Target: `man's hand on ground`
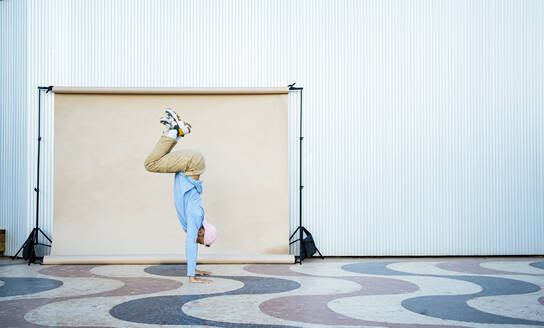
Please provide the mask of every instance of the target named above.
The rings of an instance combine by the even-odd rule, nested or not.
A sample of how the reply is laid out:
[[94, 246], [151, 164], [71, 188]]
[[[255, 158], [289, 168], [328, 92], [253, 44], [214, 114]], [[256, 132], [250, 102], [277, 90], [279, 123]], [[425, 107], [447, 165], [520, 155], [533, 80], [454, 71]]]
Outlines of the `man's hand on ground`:
[[208, 276], [206, 275], [211, 275], [212, 273], [208, 271], [204, 271], [196, 269], [195, 272], [196, 275], [203, 275]]
[[213, 282], [212, 280], [208, 279], [199, 278], [190, 276], [189, 279], [190, 282], [193, 283], [209, 283]]

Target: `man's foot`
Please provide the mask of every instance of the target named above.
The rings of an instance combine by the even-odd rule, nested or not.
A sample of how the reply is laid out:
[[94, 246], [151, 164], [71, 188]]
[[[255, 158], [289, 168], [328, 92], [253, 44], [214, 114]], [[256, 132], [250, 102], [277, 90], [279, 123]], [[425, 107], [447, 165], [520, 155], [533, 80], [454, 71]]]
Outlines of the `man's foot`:
[[164, 111], [166, 112], [166, 117], [161, 118], [160, 122], [164, 124], [169, 123], [171, 129], [175, 129], [178, 133], [178, 136], [183, 136], [191, 132], [191, 126], [189, 123], [182, 121], [181, 117], [175, 112], [172, 109], [168, 108]]
[[190, 276], [189, 279], [190, 282], [193, 283], [209, 283], [213, 282], [212, 280], [208, 279], [194, 277]]
[[202, 275], [207, 276], [212, 274], [212, 273], [208, 271], [204, 271], [196, 269], [195, 271], [196, 275]]

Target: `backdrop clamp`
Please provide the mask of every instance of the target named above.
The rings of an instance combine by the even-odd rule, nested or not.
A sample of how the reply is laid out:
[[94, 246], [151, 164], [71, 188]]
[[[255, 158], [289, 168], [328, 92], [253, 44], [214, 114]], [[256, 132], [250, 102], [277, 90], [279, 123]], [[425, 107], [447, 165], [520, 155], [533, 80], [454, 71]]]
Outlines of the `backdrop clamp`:
[[51, 90], [52, 92], [53, 86], [49, 86], [45, 87], [41, 86], [38, 86], [38, 90], [40, 91], [42, 90], [46, 90], [46, 93], [50, 92]]

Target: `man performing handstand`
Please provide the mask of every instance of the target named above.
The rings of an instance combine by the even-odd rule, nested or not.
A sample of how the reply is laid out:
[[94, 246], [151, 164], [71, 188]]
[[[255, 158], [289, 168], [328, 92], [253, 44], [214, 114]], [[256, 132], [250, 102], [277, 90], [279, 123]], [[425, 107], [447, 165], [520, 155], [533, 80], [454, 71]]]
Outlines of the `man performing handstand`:
[[187, 275], [191, 283], [209, 283], [213, 280], [194, 277], [197, 275], [210, 275], [211, 272], [196, 270], [196, 264], [198, 249], [197, 243], [209, 246], [216, 240], [216, 228], [204, 219], [204, 212], [201, 202], [202, 183], [199, 176], [205, 171], [205, 164], [204, 157], [199, 152], [190, 150], [171, 151], [180, 139], [191, 132], [191, 125], [181, 120], [180, 116], [171, 109], [166, 109], [166, 116], [160, 119], [160, 123], [164, 124], [167, 128], [145, 161], [144, 165], [147, 171], [162, 173], [175, 173], [174, 186], [174, 200], [178, 218], [186, 234], [186, 247], [185, 251], [187, 266]]

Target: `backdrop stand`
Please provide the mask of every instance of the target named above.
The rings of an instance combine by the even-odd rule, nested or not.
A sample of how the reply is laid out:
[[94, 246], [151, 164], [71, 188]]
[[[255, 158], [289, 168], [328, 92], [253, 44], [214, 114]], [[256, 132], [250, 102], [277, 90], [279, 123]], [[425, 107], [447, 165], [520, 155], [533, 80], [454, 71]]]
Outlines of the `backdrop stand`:
[[[306, 257], [310, 257], [317, 251], [322, 259], [325, 259], [315, 245], [312, 235], [302, 224], [302, 192], [304, 187], [302, 184], [302, 143], [303, 139], [302, 132], [302, 97], [303, 87], [295, 87], [296, 82], [288, 86], [289, 90], [300, 91], [300, 98], [299, 143], [299, 225], [289, 238], [290, 245], [300, 240], [299, 247], [298, 263], [302, 264], [302, 262]], [[295, 235], [299, 231], [299, 238], [292, 241], [291, 240]], [[303, 239], [303, 232], [308, 236]], [[295, 263], [297, 263], [297, 259], [295, 256]]]
[[46, 246], [47, 247], [51, 247], [51, 245], [40, 243], [38, 239], [40, 233], [52, 244], [52, 240], [39, 228], [39, 179], [40, 157], [41, 131], [40, 127], [41, 123], [41, 94], [44, 89], [47, 93], [51, 91], [53, 87], [49, 86], [50, 87], [38, 87], [38, 145], [37, 168], [37, 181], [36, 188], [33, 189], [36, 193], [36, 221], [35, 226], [28, 237], [24, 243], [18, 251], [12, 258], [13, 260], [16, 259], [18, 254], [23, 250], [23, 258], [28, 261], [28, 266], [31, 263], [35, 263], [36, 259], [36, 255], [35, 248], [38, 245]]

